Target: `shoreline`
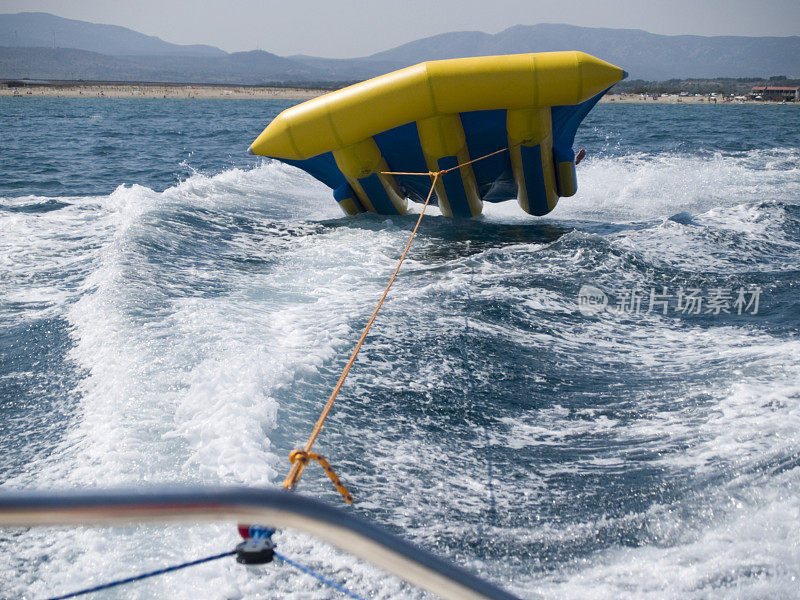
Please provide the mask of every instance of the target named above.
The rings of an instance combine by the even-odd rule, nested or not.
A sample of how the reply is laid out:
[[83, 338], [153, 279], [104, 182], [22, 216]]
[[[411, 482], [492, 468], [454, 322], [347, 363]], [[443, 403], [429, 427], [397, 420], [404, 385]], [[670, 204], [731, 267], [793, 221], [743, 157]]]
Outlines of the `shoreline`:
[[[162, 99], [166, 98], [179, 99], [256, 99], [307, 100], [332, 91], [332, 89], [266, 86], [156, 83], [99, 82], [95, 83], [73, 82], [32, 82], [28, 85], [15, 85], [11, 88], [6, 81], [0, 84], [0, 97], [41, 98], [91, 98]], [[644, 104], [687, 104], [724, 105], [728, 104], [775, 105], [779, 102], [705, 95], [680, 96], [675, 94], [655, 96], [651, 95], [610, 93], [604, 96], [599, 102], [608, 103], [612, 102]], [[788, 105], [800, 105], [791, 101]]]
[[[736, 104], [757, 105], [781, 105], [782, 102], [758, 100], [752, 100], [745, 97], [733, 97], [702, 95], [681, 96], [676, 94], [653, 95], [637, 94], [619, 94], [609, 93], [600, 99], [600, 103], [610, 103], [614, 102], [642, 104], [674, 104], [697, 105], [732, 105]], [[790, 102], [783, 104], [800, 106], [799, 102]]]
[[28, 85], [9, 87], [7, 83], [0, 85], [0, 97], [55, 98], [143, 98], [147, 99], [166, 98], [233, 99], [293, 99], [304, 100], [319, 96], [332, 90], [313, 88], [233, 85], [218, 85], [154, 83], [133, 83], [117, 82], [103, 83], [64, 82], [62, 83], [32, 83]]

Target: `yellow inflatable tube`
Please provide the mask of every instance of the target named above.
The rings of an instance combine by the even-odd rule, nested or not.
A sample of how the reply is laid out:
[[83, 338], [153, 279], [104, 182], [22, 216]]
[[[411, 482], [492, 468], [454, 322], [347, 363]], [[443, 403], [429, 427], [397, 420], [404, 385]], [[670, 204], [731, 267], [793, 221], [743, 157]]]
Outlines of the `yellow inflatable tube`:
[[289, 109], [278, 115], [250, 146], [251, 153], [284, 159], [301, 160], [352, 145], [381, 131], [430, 117], [480, 110], [529, 108], [580, 104], [624, 78], [623, 69], [580, 51], [559, 52], [466, 58], [427, 62], [386, 74], [316, 98]]

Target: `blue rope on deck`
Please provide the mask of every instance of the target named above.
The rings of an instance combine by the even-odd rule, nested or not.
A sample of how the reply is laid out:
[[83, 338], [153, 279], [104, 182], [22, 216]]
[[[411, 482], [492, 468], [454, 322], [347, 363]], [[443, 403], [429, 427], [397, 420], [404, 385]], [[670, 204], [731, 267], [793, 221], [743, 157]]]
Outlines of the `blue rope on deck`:
[[142, 580], [148, 578], [200, 564], [236, 554], [236, 550], [226, 552], [187, 562], [153, 571], [103, 584], [64, 595], [53, 597], [48, 600], [62, 600], [79, 596]]
[[[47, 600], [64, 600], [100, 591], [175, 571], [188, 567], [230, 556], [235, 555], [238, 550], [234, 550], [202, 558], [153, 571], [148, 572], [84, 589], [74, 592], [50, 598]], [[286, 563], [311, 576], [328, 586], [356, 600], [368, 600], [321, 574], [275, 551], [273, 555]]]

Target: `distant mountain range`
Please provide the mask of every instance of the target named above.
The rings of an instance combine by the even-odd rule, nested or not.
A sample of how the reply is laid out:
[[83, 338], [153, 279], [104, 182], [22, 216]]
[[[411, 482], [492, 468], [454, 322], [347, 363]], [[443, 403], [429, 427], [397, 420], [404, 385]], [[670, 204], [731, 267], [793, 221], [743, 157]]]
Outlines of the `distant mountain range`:
[[183, 46], [169, 43], [153, 36], [148, 36], [120, 26], [99, 24], [63, 18], [48, 13], [26, 12], [17, 14], [0, 14], [0, 46], [15, 47], [69, 48], [113, 56], [157, 55], [168, 56], [196, 56], [203, 57], [222, 56], [228, 54], [215, 46], [197, 45]]
[[562, 50], [582, 50], [625, 68], [633, 79], [658, 80], [680, 78], [800, 76], [800, 37], [682, 36], [657, 35], [640, 30], [590, 28], [554, 24], [518, 25], [496, 34], [477, 32], [453, 32], [421, 39], [366, 57], [351, 59], [332, 59], [299, 55], [284, 57], [262, 51], [229, 53], [209, 45], [177, 45], [121, 27], [67, 19], [44, 13], [0, 14], [0, 79], [36, 79], [260, 84], [282, 82], [326, 82], [359, 80], [426, 60], [472, 56]]

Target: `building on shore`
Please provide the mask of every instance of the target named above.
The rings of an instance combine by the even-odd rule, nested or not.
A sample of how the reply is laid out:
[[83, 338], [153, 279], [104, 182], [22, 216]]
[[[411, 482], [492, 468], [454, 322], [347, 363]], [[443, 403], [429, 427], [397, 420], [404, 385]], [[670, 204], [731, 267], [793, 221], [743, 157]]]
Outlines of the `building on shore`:
[[793, 102], [800, 101], [800, 87], [772, 86], [753, 86], [750, 95], [751, 99], [757, 100], [774, 101], [786, 101]]

